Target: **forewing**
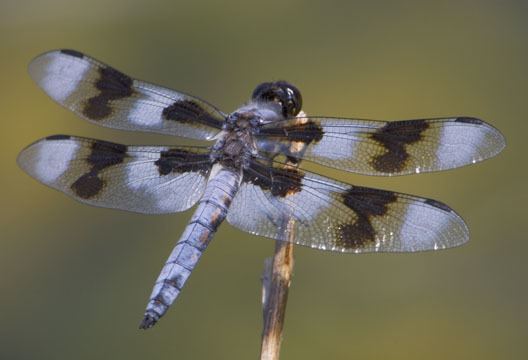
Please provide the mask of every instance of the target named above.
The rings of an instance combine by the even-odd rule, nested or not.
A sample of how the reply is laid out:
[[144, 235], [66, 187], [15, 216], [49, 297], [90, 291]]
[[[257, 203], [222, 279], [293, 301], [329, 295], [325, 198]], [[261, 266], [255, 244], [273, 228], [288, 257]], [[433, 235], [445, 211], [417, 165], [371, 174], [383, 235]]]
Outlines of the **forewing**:
[[119, 129], [153, 132], [197, 139], [211, 139], [219, 132], [225, 117], [223, 113], [204, 101], [186, 94], [134, 79], [123, 73], [88, 56], [74, 50], [58, 50], [45, 53], [35, 58], [29, 65], [29, 73], [39, 86], [55, 101], [74, 112], [84, 119], [103, 126]]
[[[505, 147], [505, 139], [499, 131], [483, 121], [475, 118], [461, 117], [437, 119], [425, 119], [385, 122], [379, 121], [310, 117], [306, 117], [271, 123], [260, 127], [257, 139], [259, 150], [274, 154], [283, 154], [297, 161], [303, 159], [342, 170], [369, 175], [401, 175], [450, 169], [474, 163], [495, 156]], [[300, 144], [304, 151], [298, 151]]]
[[128, 146], [99, 140], [60, 135], [56, 135], [37, 141], [22, 151], [18, 158], [18, 165], [30, 175], [44, 184], [61, 191], [79, 201], [97, 206], [120, 209], [142, 213], [157, 214], [183, 211], [191, 207], [202, 196], [210, 169], [209, 149], [204, 147], [188, 147]]
[[441, 249], [460, 245], [466, 242], [469, 236], [468, 230], [464, 222], [455, 212], [445, 205], [436, 201], [393, 192], [350, 185], [275, 163], [272, 167], [261, 161], [255, 161], [245, 170], [240, 189], [233, 199], [227, 217], [229, 223], [242, 230], [254, 234], [325, 250], [360, 253], [367, 252], [408, 252]]

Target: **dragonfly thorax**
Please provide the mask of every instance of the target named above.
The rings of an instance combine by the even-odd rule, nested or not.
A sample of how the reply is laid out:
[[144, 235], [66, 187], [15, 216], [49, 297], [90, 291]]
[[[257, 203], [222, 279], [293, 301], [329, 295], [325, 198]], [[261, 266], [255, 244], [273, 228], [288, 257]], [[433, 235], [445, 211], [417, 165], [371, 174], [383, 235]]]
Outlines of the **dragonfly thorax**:
[[269, 123], [286, 119], [282, 114], [282, 108], [280, 104], [276, 102], [266, 101], [251, 101], [251, 102], [241, 107], [229, 115], [226, 119], [224, 130], [242, 130], [250, 128], [253, 132], [256, 131], [259, 126]]
[[245, 164], [249, 162], [250, 158], [257, 153], [256, 146], [253, 139], [253, 130], [258, 119], [250, 113], [244, 112], [235, 112], [228, 116], [224, 127], [212, 149], [211, 156], [214, 162], [218, 162], [225, 166], [232, 168], [239, 169]]
[[216, 143], [213, 147], [212, 156], [213, 160], [221, 163], [227, 166], [239, 169], [247, 165], [251, 158], [257, 155], [258, 151], [255, 142], [254, 135], [258, 133], [260, 126], [277, 121], [284, 120], [281, 105], [275, 102], [264, 101], [256, 102], [252, 101], [227, 116], [226, 120]]

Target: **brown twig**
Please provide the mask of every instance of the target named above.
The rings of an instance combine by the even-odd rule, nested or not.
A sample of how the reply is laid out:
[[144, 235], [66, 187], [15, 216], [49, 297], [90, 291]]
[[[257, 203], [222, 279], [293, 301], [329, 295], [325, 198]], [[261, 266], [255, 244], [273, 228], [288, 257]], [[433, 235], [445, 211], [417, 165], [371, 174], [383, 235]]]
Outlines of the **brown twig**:
[[279, 359], [280, 348], [289, 288], [290, 286], [293, 268], [293, 243], [284, 241], [276, 241], [275, 252], [273, 258], [266, 258], [262, 281], [263, 282], [262, 293], [264, 326], [263, 327], [261, 349], [261, 360], [275, 360]]
[[[261, 360], [278, 360], [280, 351], [289, 287], [290, 287], [294, 264], [293, 255], [293, 245], [296, 234], [295, 230], [296, 226], [295, 219], [291, 218], [285, 218], [281, 227], [283, 230], [282, 239], [285, 241], [276, 241], [274, 256], [265, 260], [265, 266], [262, 278], [262, 294], [263, 316], [264, 321], [261, 344]], [[301, 156], [306, 149], [306, 144], [302, 142], [293, 142], [289, 150]], [[298, 166], [298, 161], [293, 161], [288, 160], [284, 163], [287, 168], [296, 169]], [[302, 111], [297, 115], [299, 124], [307, 123], [306, 114]]]

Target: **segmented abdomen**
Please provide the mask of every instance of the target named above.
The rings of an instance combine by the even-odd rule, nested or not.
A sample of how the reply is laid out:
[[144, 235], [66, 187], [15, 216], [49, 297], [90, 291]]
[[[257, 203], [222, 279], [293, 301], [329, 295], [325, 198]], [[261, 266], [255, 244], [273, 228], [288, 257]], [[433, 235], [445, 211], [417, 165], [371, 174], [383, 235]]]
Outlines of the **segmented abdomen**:
[[204, 194], [199, 202], [196, 210], [178, 242], [166, 262], [155, 284], [140, 327], [144, 329], [152, 327], [164, 314], [177, 297], [220, 224], [225, 218], [232, 200], [238, 189], [240, 176], [237, 172], [215, 165]]

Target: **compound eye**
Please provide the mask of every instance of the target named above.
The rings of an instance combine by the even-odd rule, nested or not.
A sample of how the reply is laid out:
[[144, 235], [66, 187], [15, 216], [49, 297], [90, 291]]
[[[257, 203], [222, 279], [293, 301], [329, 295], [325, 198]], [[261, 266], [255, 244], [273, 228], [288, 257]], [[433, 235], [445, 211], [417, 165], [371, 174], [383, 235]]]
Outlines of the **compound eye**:
[[263, 83], [257, 86], [252, 95], [253, 100], [276, 102], [280, 104], [282, 108], [283, 117], [291, 117], [295, 116], [300, 112], [302, 104], [302, 98], [298, 89], [285, 81], [273, 82]]
[[285, 89], [287, 96], [286, 104], [285, 104], [288, 117], [289, 116], [295, 116], [300, 112], [301, 108], [300, 98], [300, 94], [297, 89], [294, 89], [290, 87], [289, 87]]

